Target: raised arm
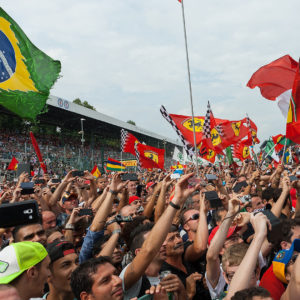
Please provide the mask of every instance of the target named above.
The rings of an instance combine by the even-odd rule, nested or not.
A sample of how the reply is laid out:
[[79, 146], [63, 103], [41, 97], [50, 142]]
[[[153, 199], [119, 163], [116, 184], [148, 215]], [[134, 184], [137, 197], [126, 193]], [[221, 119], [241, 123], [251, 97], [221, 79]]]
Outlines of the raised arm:
[[229, 200], [228, 207], [228, 211], [223, 221], [215, 235], [212, 240], [207, 252], [206, 258], [207, 258], [206, 272], [206, 276], [210, 283], [213, 288], [215, 288], [218, 282], [220, 274], [220, 262], [219, 255], [222, 248], [226, 239], [228, 231], [230, 227], [234, 217], [235, 217], [239, 210], [239, 200], [234, 198]]
[[185, 253], [185, 259], [188, 261], [195, 261], [199, 259], [205, 252], [207, 248], [208, 236], [207, 214], [207, 212], [205, 202], [205, 194], [201, 192], [200, 193], [200, 202], [199, 217], [199, 221], [196, 233], [196, 236], [194, 240], [194, 243], [190, 245], [187, 249]]
[[275, 216], [279, 218], [281, 214], [282, 209], [285, 201], [290, 191], [290, 181], [288, 177], [284, 177], [282, 183], [282, 192], [276, 203], [273, 204], [271, 211]]
[[[127, 268], [124, 275], [124, 282], [126, 290], [133, 286], [142, 276], [149, 265], [153, 259], [157, 254], [167, 235], [169, 231], [173, 219], [177, 211], [177, 209], [170, 205], [166, 209], [163, 214], [156, 223], [143, 244], [142, 248], [137, 254], [133, 261]], [[172, 200], [173, 205], [180, 207], [182, 203], [186, 200], [189, 195], [199, 187], [188, 189], [188, 179], [193, 176], [193, 172], [192, 174], [185, 175], [178, 181], [175, 187], [175, 192], [174, 197]]]
[[150, 218], [152, 214], [156, 201], [156, 200], [161, 188], [161, 184], [160, 182], [156, 184], [153, 194], [150, 196], [147, 204], [144, 211], [143, 215], [147, 217], [148, 218]]
[[225, 299], [227, 300], [231, 298], [236, 292], [250, 287], [250, 282], [252, 282], [248, 279], [255, 275], [256, 267], [257, 265], [259, 252], [265, 239], [267, 235], [267, 228], [271, 226], [269, 220], [263, 213], [259, 213], [255, 216], [251, 215], [251, 222], [253, 226], [255, 232], [254, 237], [240, 265], [234, 275], [230, 285], [228, 293]]

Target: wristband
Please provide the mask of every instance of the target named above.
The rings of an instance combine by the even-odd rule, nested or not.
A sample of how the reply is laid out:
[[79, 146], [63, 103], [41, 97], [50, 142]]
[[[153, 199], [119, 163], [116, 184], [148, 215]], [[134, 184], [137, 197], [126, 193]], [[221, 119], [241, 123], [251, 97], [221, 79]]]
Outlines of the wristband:
[[121, 229], [116, 229], [112, 231], [112, 234], [119, 233], [117, 234], [121, 233]]
[[113, 194], [113, 195], [117, 195], [119, 193], [115, 191], [114, 191], [110, 189], [109, 188], [109, 192]]
[[175, 204], [171, 201], [169, 203], [170, 206], [177, 210], [181, 209], [179, 208], [181, 207]]
[[65, 229], [70, 230], [74, 230], [75, 228], [73, 224], [66, 224], [65, 227]]

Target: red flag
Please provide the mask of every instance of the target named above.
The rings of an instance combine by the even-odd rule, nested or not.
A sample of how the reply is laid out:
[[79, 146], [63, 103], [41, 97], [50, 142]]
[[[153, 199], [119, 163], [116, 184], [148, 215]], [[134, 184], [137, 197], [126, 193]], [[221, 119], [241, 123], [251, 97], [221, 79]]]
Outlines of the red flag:
[[40, 163], [41, 168], [43, 169], [44, 173], [47, 173], [47, 169], [45, 164], [44, 164], [40, 150], [36, 140], [32, 132], [30, 132], [30, 135], [33, 147], [34, 147], [36, 154]]
[[298, 64], [293, 58], [288, 55], [286, 55], [262, 67], [254, 73], [247, 84], [248, 87], [253, 89], [258, 86], [260, 89], [262, 96], [270, 100], [276, 100], [277, 97], [286, 91], [292, 88], [294, 79]]
[[298, 144], [300, 144], [300, 78], [299, 65], [295, 76], [294, 81], [291, 98], [290, 99], [290, 103], [287, 117], [286, 132], [286, 138], [287, 138]]
[[164, 156], [165, 150], [138, 143], [136, 146], [137, 150], [139, 154], [139, 160], [142, 168], [149, 169], [149, 168], [153, 168], [164, 169]]
[[284, 145], [280, 144], [279, 145], [279, 141], [284, 137], [282, 134], [279, 134], [275, 136], [272, 136], [272, 139], [274, 143], [275, 147], [275, 150], [278, 154], [282, 149], [283, 147], [284, 149]]
[[13, 156], [13, 157], [7, 168], [7, 170], [14, 170], [14, 172], [17, 168], [18, 164], [19, 163], [17, 159]]
[[134, 147], [135, 143], [139, 143], [138, 139], [133, 135], [127, 131], [123, 129], [121, 131], [121, 151], [124, 152], [133, 154], [135, 157], [135, 149]]
[[243, 161], [247, 159], [251, 159], [250, 151], [249, 147], [252, 143], [249, 139], [238, 142], [237, 144], [233, 145], [233, 156]]

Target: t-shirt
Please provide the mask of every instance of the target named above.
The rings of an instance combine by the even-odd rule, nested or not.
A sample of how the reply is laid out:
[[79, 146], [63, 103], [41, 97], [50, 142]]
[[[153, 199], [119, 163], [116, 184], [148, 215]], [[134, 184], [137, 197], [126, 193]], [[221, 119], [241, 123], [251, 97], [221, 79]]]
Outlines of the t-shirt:
[[271, 265], [267, 270], [262, 277], [260, 282], [260, 286], [268, 290], [274, 300], [280, 300], [280, 299], [282, 295], [285, 291], [285, 286], [274, 274], [273, 270], [273, 266]]
[[[126, 270], [130, 264], [128, 264], [122, 271], [119, 276], [122, 280], [122, 286], [124, 293], [123, 300], [129, 300], [135, 297], [138, 297], [140, 293], [142, 286], [143, 282], [143, 278], [141, 277], [132, 287], [127, 290], [125, 290], [124, 276]], [[150, 283], [149, 282], [149, 287], [150, 289], [150, 284], [153, 285], [158, 285], [160, 281], [158, 277], [147, 277]]]

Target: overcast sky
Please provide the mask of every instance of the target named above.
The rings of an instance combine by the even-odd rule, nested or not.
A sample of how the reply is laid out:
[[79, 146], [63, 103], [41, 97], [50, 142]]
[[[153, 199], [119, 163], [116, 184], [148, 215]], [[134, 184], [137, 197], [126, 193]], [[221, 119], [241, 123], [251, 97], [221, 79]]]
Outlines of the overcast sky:
[[[50, 93], [71, 101], [77, 98], [88, 101], [100, 112], [125, 121], [134, 120], [138, 126], [172, 138], [177, 138], [171, 127], [161, 116], [159, 110], [162, 103], [170, 113], [190, 115], [189, 97], [186, 66], [181, 6], [177, 0], [53, 0], [49, 1], [33, 0], [1, 0], [2, 7], [20, 26], [35, 45], [53, 58], [62, 61], [62, 75]], [[252, 90], [245, 87], [252, 74], [261, 66], [289, 53], [294, 59], [299, 60], [299, 42], [298, 33], [300, 26], [299, 10], [300, 6], [299, 0], [259, 0], [243, 1], [239, 0], [213, 1], [185, 0], [186, 19], [195, 115], [205, 115], [207, 102], [209, 99], [215, 117], [236, 120], [244, 118], [246, 111], [258, 127], [258, 137], [262, 140], [278, 133], [285, 133], [285, 121], [275, 102], [262, 98], [258, 89]]]

